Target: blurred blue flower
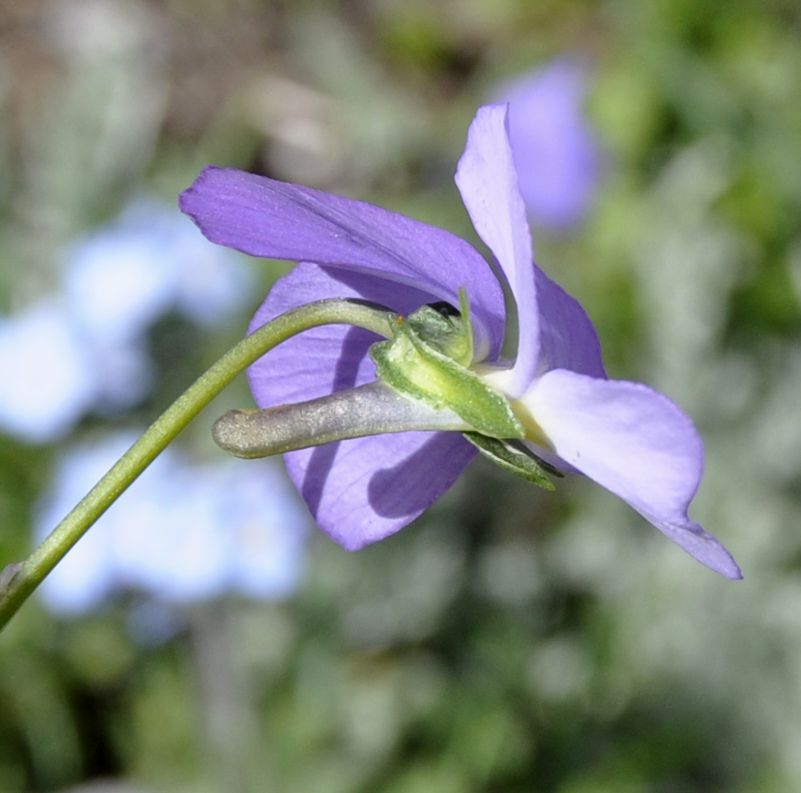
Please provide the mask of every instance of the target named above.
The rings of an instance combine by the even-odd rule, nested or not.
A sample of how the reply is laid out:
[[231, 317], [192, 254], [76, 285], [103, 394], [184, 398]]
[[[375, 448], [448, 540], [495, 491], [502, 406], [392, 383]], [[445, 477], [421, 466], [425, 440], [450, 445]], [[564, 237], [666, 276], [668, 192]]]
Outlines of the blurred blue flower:
[[[502, 274], [496, 274], [475, 249], [446, 231], [360, 201], [232, 169], [207, 166], [181, 196], [180, 205], [210, 241], [257, 256], [297, 262], [295, 269], [275, 283], [250, 324], [251, 331], [299, 306], [321, 298], [358, 298], [387, 306], [402, 317], [438, 300], [469, 309], [469, 343], [457, 351], [434, 342], [439, 357], [454, 368], [430, 374], [433, 358], [418, 367], [400, 346], [414, 321], [396, 322], [392, 340], [377, 343], [379, 335], [328, 325], [311, 334], [296, 334], [248, 369], [252, 395], [261, 409], [295, 404], [297, 421], [324, 405], [337, 420], [338, 442], [318, 449], [332, 435], [313, 437], [317, 419], [302, 422], [303, 433], [285, 435], [286, 446], [272, 445], [258, 425], [258, 441], [250, 446], [253, 414], [226, 415], [215, 425], [218, 444], [241, 456], [284, 450], [288, 473], [322, 529], [345, 548], [353, 551], [394, 534], [418, 517], [450, 487], [477, 454], [464, 430], [502, 439], [514, 438], [561, 470], [582, 473], [621, 498], [698, 561], [726, 577], [742, 577], [730, 553], [687, 514], [703, 473], [703, 445], [691, 420], [668, 397], [641, 384], [607, 378], [597, 335], [584, 309], [533, 262], [531, 238], [508, 132], [508, 104], [480, 107], [467, 132], [466, 146], [456, 169], [455, 182], [477, 233], [491, 251]], [[412, 398], [399, 410], [380, 399], [380, 419], [369, 427], [352, 419], [353, 399], [365, 406], [388, 383]], [[476, 413], [455, 395], [474, 386], [497, 399], [521, 422], [487, 420], [476, 400]], [[513, 361], [502, 358], [508, 307], [499, 278], [505, 279], [517, 308], [517, 350]], [[422, 334], [406, 348], [420, 351], [426, 343]]]
[[175, 310], [199, 325], [215, 325], [224, 321], [247, 301], [253, 279], [252, 272], [236, 254], [218, 255], [198, 240], [190, 223], [171, 206], [152, 199], [139, 199], [130, 204], [117, 218], [99, 231], [76, 242], [66, 251], [64, 273], [65, 291], [69, 307], [81, 330], [87, 348], [95, 363], [97, 400], [101, 407], [124, 408], [136, 403], [150, 390], [152, 379], [151, 365], [144, 348], [145, 335], [152, 324], [169, 310]]
[[[138, 591], [167, 604], [184, 604], [236, 593], [257, 599], [270, 600], [286, 598], [294, 592], [302, 573], [308, 518], [276, 463], [264, 461], [248, 469], [229, 461], [211, 465], [192, 464], [170, 448], [143, 473], [118, 504], [113, 505], [44, 582], [40, 592], [48, 608], [58, 614], [80, 614], [99, 606], [103, 601], [121, 591]], [[118, 434], [71, 450], [58, 462], [51, 491], [43, 498], [35, 517], [36, 534], [43, 538], [77, 502], [134, 440], [134, 435]]]
[[152, 383], [151, 365], [144, 348], [145, 334], [155, 321], [172, 308], [199, 325], [217, 325], [243, 306], [248, 297], [253, 276], [248, 266], [234, 254], [219, 255], [202, 244], [185, 218], [168, 205], [151, 199], [139, 199], [127, 207], [118, 218], [100, 230], [73, 244], [66, 252], [64, 277], [66, 298], [94, 364], [98, 406], [114, 409], [129, 407], [148, 393]]
[[[91, 532], [69, 552], [68, 556], [45, 580], [39, 591], [49, 608], [59, 613], [76, 614], [92, 609], [110, 594], [115, 584], [114, 570], [108, 562], [115, 539], [110, 531], [98, 530]], [[135, 441], [134, 435], [120, 434], [97, 443], [83, 445], [73, 449], [56, 462], [52, 487], [35, 507], [33, 519], [37, 539], [43, 539], [77, 503], [76, 496], [80, 499], [103, 475], [111, 463]], [[154, 477], [152, 468], [142, 475], [132, 487], [140, 501]], [[113, 515], [111, 511], [100, 521], [107, 525]], [[167, 458], [168, 452], [159, 459]]]
[[137, 404], [151, 392], [154, 379], [153, 367], [148, 351], [145, 336], [115, 343], [101, 338], [88, 338], [81, 334], [86, 356], [91, 360], [95, 399], [92, 408], [100, 412], [115, 412], [132, 407]]
[[93, 366], [79, 334], [62, 304], [55, 300], [44, 300], [11, 317], [0, 317], [0, 370], [3, 374], [0, 390], [0, 429], [25, 441], [36, 443], [46, 442], [64, 435], [92, 404], [95, 394]]
[[113, 343], [126, 342], [140, 335], [169, 308], [174, 292], [174, 281], [173, 265], [158, 249], [156, 241], [153, 237], [125, 229], [121, 218], [120, 223], [109, 226], [97, 233], [72, 245], [66, 252], [64, 279], [66, 296], [85, 334], [92, 339], [104, 339]]
[[94, 409], [121, 410], [139, 402], [151, 390], [153, 371], [146, 349], [146, 331], [166, 312], [173, 309], [198, 325], [213, 326], [223, 322], [247, 303], [255, 275], [235, 252], [209, 246], [196, 234], [192, 223], [173, 207], [154, 200], [142, 199], [133, 202], [120, 216], [98, 231], [74, 242], [63, 254], [63, 295], [41, 301], [15, 316], [0, 318], [0, 363], [4, 376], [0, 389], [0, 430], [32, 443], [48, 443], [61, 437], [86, 413]]
[[234, 252], [211, 249], [198, 238], [191, 223], [171, 206], [152, 199], [139, 199], [130, 204], [118, 218], [100, 230], [73, 244], [67, 252], [65, 262], [65, 290], [73, 310], [90, 338], [117, 341], [129, 341], [139, 336], [166, 311], [173, 308], [198, 324], [211, 325], [222, 323], [247, 301], [254, 277], [250, 269]]
[[587, 213], [598, 185], [601, 167], [601, 156], [595, 132], [585, 116], [584, 102], [588, 74], [582, 62], [576, 58], [563, 57], [552, 61], [547, 65], [517, 78], [500, 87], [495, 93], [496, 99], [510, 103], [509, 124], [510, 137], [521, 193], [533, 224], [555, 231], [567, 231], [579, 223]]
[[231, 560], [231, 586], [243, 595], [258, 599], [273, 599], [286, 597], [293, 591], [302, 572], [303, 552], [309, 518], [305, 508], [301, 507], [296, 492], [290, 487], [282, 466], [271, 464], [243, 468], [237, 465], [215, 466], [219, 471], [220, 487], [227, 497], [216, 501], [217, 521], [228, 521], [234, 536], [233, 547], [236, 552]]

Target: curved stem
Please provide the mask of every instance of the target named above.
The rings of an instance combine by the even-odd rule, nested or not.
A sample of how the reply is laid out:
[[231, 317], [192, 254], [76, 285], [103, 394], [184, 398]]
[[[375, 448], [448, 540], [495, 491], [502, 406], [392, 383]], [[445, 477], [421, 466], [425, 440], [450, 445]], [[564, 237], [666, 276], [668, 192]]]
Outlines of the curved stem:
[[341, 299], [330, 299], [307, 304], [277, 317], [238, 343], [204, 373], [157, 419], [25, 561], [9, 565], [0, 572], [0, 631], [38, 585], [90, 527], [201, 410], [241, 372], [265, 353], [290, 337], [310, 328], [328, 324], [347, 324], [366, 329], [386, 338], [391, 337], [391, 323], [394, 316], [388, 310], [371, 304]]

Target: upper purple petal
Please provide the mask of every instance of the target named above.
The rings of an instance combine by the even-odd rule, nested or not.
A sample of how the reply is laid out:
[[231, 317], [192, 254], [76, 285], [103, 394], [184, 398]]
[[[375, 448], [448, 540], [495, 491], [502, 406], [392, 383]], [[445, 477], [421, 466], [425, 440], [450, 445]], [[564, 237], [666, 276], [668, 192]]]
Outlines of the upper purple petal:
[[513, 397], [522, 394], [535, 375], [538, 367], [540, 347], [539, 320], [531, 239], [524, 206], [519, 190], [507, 129], [507, 105], [491, 105], [480, 108], [469, 129], [466, 147], [457, 167], [456, 183], [476, 231], [493, 253], [507, 278], [517, 305], [518, 323], [518, 349], [508, 386]]
[[239, 171], [211, 166], [203, 171], [192, 186], [181, 195], [180, 205], [211, 241], [257, 256], [298, 261], [308, 261], [388, 280], [418, 289], [458, 307], [458, 289], [463, 286], [468, 292], [479, 344], [490, 357], [496, 356], [503, 338], [505, 315], [502, 290], [489, 266], [470, 245], [448, 232], [369, 204]]
[[688, 517], [688, 507], [700, 483], [703, 467], [703, 446], [691, 420], [667, 397], [640, 384], [598, 379], [566, 370], [552, 370], [541, 377], [524, 397], [524, 402], [562, 459], [627, 502], [666, 535], [702, 563], [729, 578], [741, 578], [740, 570], [730, 553], [714, 538]]
[[[347, 549], [355, 549], [394, 533], [419, 515], [451, 485], [474, 455], [474, 450], [459, 434], [411, 432], [343, 441], [286, 454], [287, 469], [320, 526]], [[379, 337], [362, 329], [345, 326], [326, 326], [311, 329], [284, 342], [252, 365], [248, 373], [255, 400], [261, 408], [306, 400], [375, 380], [375, 368], [366, 351]], [[368, 275], [326, 268], [303, 262], [284, 277], [278, 280], [251, 323], [251, 331], [289, 309], [325, 297], [359, 298], [389, 304], [404, 313], [421, 304], [427, 296], [419, 290]]]

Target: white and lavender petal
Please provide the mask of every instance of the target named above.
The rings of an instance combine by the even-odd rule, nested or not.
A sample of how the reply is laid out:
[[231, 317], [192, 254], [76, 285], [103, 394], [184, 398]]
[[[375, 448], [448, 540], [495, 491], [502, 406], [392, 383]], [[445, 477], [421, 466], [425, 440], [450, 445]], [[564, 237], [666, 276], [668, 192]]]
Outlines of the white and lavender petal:
[[536, 382], [522, 400], [544, 431], [559, 456], [575, 468], [624, 500], [672, 540], [703, 564], [728, 578], [741, 578], [740, 570], [729, 552], [714, 538], [688, 517], [689, 505], [699, 485], [703, 469], [703, 446], [691, 420], [667, 397], [640, 384], [599, 379], [565, 370], [552, 370]]
[[480, 108], [469, 129], [466, 147], [457, 167], [456, 183], [476, 231], [492, 252], [507, 278], [517, 305], [518, 321], [518, 350], [508, 385], [511, 395], [517, 396], [523, 393], [537, 371], [540, 345], [535, 276], [531, 239], [524, 205], [519, 191], [507, 127], [507, 105], [491, 105]]

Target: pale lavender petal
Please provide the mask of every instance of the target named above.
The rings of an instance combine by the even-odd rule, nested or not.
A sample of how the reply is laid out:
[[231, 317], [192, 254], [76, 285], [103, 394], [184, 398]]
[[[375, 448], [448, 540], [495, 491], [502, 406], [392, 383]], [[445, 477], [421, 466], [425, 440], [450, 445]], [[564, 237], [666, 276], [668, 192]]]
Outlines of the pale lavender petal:
[[[285, 455], [288, 471], [320, 526], [346, 548], [355, 549], [393, 533], [412, 521], [451, 485], [474, 455], [474, 449], [457, 434], [415, 432], [343, 441]], [[368, 347], [379, 338], [368, 331], [342, 326], [327, 326], [304, 332], [276, 348], [251, 366], [248, 373], [254, 397], [260, 408], [305, 400], [376, 379], [373, 364], [367, 356]], [[426, 296], [414, 289], [361, 274], [336, 271], [303, 262], [284, 277], [278, 280], [254, 319], [251, 330], [288, 309], [326, 296], [357, 297], [390, 304], [404, 312], [423, 303]]]
[[719, 542], [688, 517], [688, 507], [699, 485], [703, 468], [703, 450], [702, 443], [690, 419], [668, 398], [640, 384], [597, 379], [565, 370], [552, 370], [534, 384], [523, 400], [552, 443], [558, 455], [587, 476], [622, 498], [667, 536], [706, 566], [729, 578], [741, 578], [740, 570], [730, 554]]
[[536, 290], [540, 316], [540, 358], [538, 372], [543, 373], [552, 369], [565, 369], [599, 378], [606, 378], [599, 340], [591, 321], [580, 304], [537, 267], [536, 274]]
[[493, 253], [508, 280], [517, 305], [519, 343], [515, 362], [507, 388], [513, 396], [521, 395], [536, 374], [539, 358], [539, 325], [531, 238], [523, 202], [519, 190], [507, 130], [507, 108], [504, 104], [481, 107], [469, 129], [466, 147], [457, 167], [456, 182], [476, 231]]
[[601, 159], [596, 136], [585, 115], [583, 106], [586, 87], [586, 69], [580, 60], [573, 58], [560, 58], [542, 68], [518, 78], [499, 89], [497, 98], [510, 104], [509, 119], [510, 137], [521, 193], [530, 217], [535, 224], [558, 231], [568, 230], [584, 217], [594, 196], [599, 180]]
[[357, 274], [370, 275], [422, 290], [439, 299], [458, 305], [458, 288], [465, 287], [470, 295], [472, 312], [481, 338], [487, 342], [489, 356], [496, 355], [502, 341], [504, 324], [503, 295], [496, 278], [483, 258], [464, 241], [445, 231], [401, 215], [361, 202], [239, 171], [212, 167], [205, 168], [194, 184], [181, 195], [181, 210], [190, 215], [210, 241], [257, 256], [300, 261], [309, 261]]

